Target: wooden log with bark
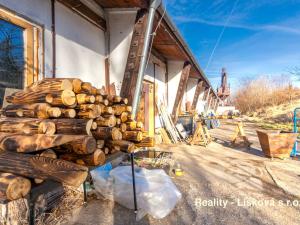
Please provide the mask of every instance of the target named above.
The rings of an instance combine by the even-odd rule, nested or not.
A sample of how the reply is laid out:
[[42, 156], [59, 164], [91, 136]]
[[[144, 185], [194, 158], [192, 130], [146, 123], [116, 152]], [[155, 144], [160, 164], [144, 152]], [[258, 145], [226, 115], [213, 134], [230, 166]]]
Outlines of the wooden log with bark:
[[87, 135], [91, 135], [91, 128], [93, 124], [93, 120], [91, 119], [51, 119], [50, 121], [56, 124], [56, 133], [59, 134], [71, 134], [76, 135], [74, 134]]
[[133, 152], [136, 148], [135, 144], [132, 142], [124, 140], [109, 140], [104, 144], [110, 148], [112, 148], [116, 146], [119, 146], [119, 148], [121, 151], [128, 152], [128, 153]]
[[122, 112], [119, 117], [121, 119], [122, 123], [124, 123], [128, 121], [128, 114], [129, 116], [128, 112]]
[[71, 81], [67, 79], [53, 78], [48, 78], [46, 79], [45, 79], [35, 82], [26, 88], [26, 90], [34, 91], [39, 92], [43, 92], [47, 93], [55, 91], [73, 90], [73, 86]]
[[123, 105], [116, 105], [112, 106], [112, 107], [114, 111], [114, 114], [118, 116], [119, 116], [124, 112], [130, 112], [132, 111], [132, 107], [131, 106]]
[[89, 110], [83, 111], [85, 110], [81, 110], [77, 112], [77, 114], [78, 118], [85, 119], [94, 119], [99, 116], [100, 116], [96, 110]]
[[125, 123], [121, 123], [119, 126], [119, 128], [122, 133], [126, 131], [127, 129], [127, 125]]
[[111, 116], [107, 116], [103, 115], [103, 116], [98, 117], [95, 121], [99, 127], [112, 127], [116, 126], [116, 117], [112, 115]]
[[94, 131], [92, 131], [92, 133], [95, 139], [100, 140], [112, 139], [113, 140], [121, 140], [122, 138], [122, 134], [118, 128], [114, 127], [96, 127], [98, 128]]
[[60, 109], [56, 107], [51, 107], [49, 104], [45, 103], [36, 103], [32, 104], [17, 104], [7, 105], [3, 110], [5, 116], [10, 117], [22, 117], [37, 118], [46, 119], [51, 117], [55, 118], [60, 117], [61, 113]]
[[[57, 159], [57, 154], [52, 149], [48, 149], [44, 151], [40, 154], [38, 154], [39, 156], [44, 157], [55, 159]], [[41, 184], [40, 183], [44, 182], [44, 180], [36, 178], [35, 180], [34, 178], [34, 182], [37, 184]]]
[[113, 115], [114, 113], [114, 111], [112, 107], [103, 105], [104, 104], [98, 104], [98, 107], [100, 107], [101, 111], [102, 114], [105, 115]]
[[6, 151], [0, 151], [0, 171], [9, 173], [13, 173], [17, 175], [32, 178], [36, 178], [44, 180], [47, 179], [51, 179], [73, 186], [77, 187], [84, 182], [88, 174], [88, 170], [86, 167], [62, 160], [43, 157], [34, 155], [22, 154], [15, 153]]
[[125, 123], [127, 128], [126, 130], [127, 130], [131, 131], [136, 129], [137, 127], [137, 122], [135, 121], [130, 121], [132, 122], [127, 122]]
[[104, 99], [102, 95], [96, 95], [95, 98], [95, 103], [98, 104], [99, 104], [103, 103]]
[[59, 110], [61, 110], [61, 118], [74, 118], [76, 117], [76, 113], [75, 109], [67, 109], [63, 108]]
[[139, 142], [143, 139], [143, 133], [139, 131], [126, 131], [122, 133], [123, 135], [123, 139], [126, 140], [132, 141]]
[[63, 145], [61, 147], [69, 150], [79, 155], [89, 154], [93, 153], [96, 149], [97, 146], [95, 138], [94, 138], [91, 136], [81, 136], [81, 138], [70, 142]]
[[84, 94], [78, 94], [76, 95], [77, 103], [80, 104], [85, 104], [94, 103], [95, 101], [95, 96], [91, 95], [89, 95], [82, 93]]
[[79, 135], [51, 135], [37, 134], [31, 135], [7, 133], [0, 133], [0, 149], [8, 151], [11, 151], [23, 153], [34, 152], [55, 147], [81, 138], [81, 136]]
[[89, 166], [96, 166], [103, 165], [105, 162], [105, 154], [100, 149], [96, 149], [92, 154], [86, 155], [67, 154], [60, 155], [60, 159], [61, 159], [69, 161], [78, 162], [79, 159], [79, 164]]
[[11, 173], [7, 173], [1, 172], [0, 175], [0, 199], [9, 200], [16, 200], [24, 197], [28, 194], [31, 189], [31, 184], [30, 180], [20, 176], [17, 176]]
[[65, 90], [61, 92], [53, 92], [46, 95], [46, 102], [52, 105], [53, 106], [64, 106], [71, 107], [75, 106], [77, 101], [76, 96], [74, 92], [69, 90]]
[[153, 137], [145, 137], [147, 138], [143, 138], [140, 142], [135, 144], [137, 147], [154, 147], [155, 143], [155, 141]]
[[56, 127], [54, 123], [49, 120], [49, 121], [37, 119], [25, 118], [21, 118], [5, 117], [0, 119], [0, 132], [10, 133], [31, 134], [46, 134], [51, 135], [55, 134], [56, 130]]

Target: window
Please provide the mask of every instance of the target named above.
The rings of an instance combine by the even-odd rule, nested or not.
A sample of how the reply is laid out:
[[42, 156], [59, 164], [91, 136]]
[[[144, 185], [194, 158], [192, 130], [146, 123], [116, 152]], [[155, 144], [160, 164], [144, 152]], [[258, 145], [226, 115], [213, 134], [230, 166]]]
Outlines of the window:
[[35, 26], [28, 22], [0, 8], [0, 106], [2, 106], [5, 90], [5, 88], [22, 89], [37, 80], [38, 80], [39, 68], [38, 55], [38, 49], [39, 29]]

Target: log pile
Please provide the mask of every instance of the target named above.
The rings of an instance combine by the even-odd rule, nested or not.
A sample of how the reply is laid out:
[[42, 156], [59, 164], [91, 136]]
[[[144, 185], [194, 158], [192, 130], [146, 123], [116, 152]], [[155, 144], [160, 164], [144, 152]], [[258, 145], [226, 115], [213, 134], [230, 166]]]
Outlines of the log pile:
[[13, 200], [23, 197], [28, 194], [32, 185], [40, 184], [45, 180], [50, 179], [74, 186], [79, 186], [86, 179], [89, 166], [97, 166], [105, 164], [106, 156], [120, 151], [132, 152], [143, 138], [143, 123], [134, 121], [131, 115], [132, 108], [128, 104], [128, 99], [117, 96], [108, 95], [101, 89], [94, 88], [89, 82], [84, 82], [78, 79], [46, 78], [31, 85], [25, 89], [6, 97], [9, 105], [1, 110], [0, 127], [0, 199]]

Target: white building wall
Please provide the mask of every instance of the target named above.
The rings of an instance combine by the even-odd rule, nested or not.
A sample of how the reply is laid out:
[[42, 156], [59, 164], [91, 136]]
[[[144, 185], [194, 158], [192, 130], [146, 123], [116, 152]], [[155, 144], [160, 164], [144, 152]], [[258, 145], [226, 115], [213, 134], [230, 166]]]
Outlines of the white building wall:
[[105, 39], [104, 32], [66, 7], [56, 2], [56, 53], [57, 77], [75, 77], [90, 82], [95, 86], [99, 88], [103, 85], [105, 85]]
[[196, 89], [198, 83], [198, 79], [193, 78], [189, 78], [187, 82], [186, 90], [185, 91], [183, 101], [183, 109], [187, 110], [186, 109], [186, 104], [188, 101], [191, 105], [192, 104]]
[[110, 62], [110, 82], [115, 83], [116, 89], [117, 94], [119, 94], [121, 89], [123, 79], [129, 51], [135, 22], [137, 10], [130, 10], [128, 11], [108, 11], [109, 40], [110, 56], [109, 58]]
[[180, 81], [182, 69], [183, 69], [184, 61], [168, 61], [168, 103], [168, 109], [169, 113], [172, 113], [173, 108], [175, 101], [178, 88]]
[[200, 114], [202, 112], [204, 112], [204, 108], [206, 101], [203, 101], [204, 93], [203, 91], [199, 96], [198, 102], [196, 107], [196, 111]]
[[[80, 16], [65, 7], [58, 2], [56, 2], [56, 30], [57, 34], [56, 38], [57, 64], [57, 77], [77, 77], [83, 80], [92, 82], [95, 86], [99, 86], [105, 83], [104, 72], [105, 43], [104, 32], [90, 23]], [[48, 77], [52, 77], [52, 44], [51, 21], [51, 0], [0, 0], [0, 5], [14, 12], [21, 17], [29, 20], [43, 27], [44, 41], [44, 54], [39, 57], [41, 60], [44, 56], [45, 76]]]

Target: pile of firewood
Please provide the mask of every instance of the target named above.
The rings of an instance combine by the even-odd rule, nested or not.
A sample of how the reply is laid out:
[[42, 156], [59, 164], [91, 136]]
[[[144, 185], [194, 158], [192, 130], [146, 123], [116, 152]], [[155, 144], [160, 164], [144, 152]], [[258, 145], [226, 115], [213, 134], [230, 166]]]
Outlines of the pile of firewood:
[[103, 89], [97, 89], [87, 82], [83, 82], [79, 79], [46, 78], [33, 84], [25, 89], [6, 97], [6, 101], [11, 104], [2, 109], [0, 121], [0, 195], [11, 201], [25, 196], [30, 191], [31, 183], [37, 184], [42, 182], [46, 179], [50, 179], [74, 186], [79, 186], [86, 178], [88, 171], [87, 166], [99, 166], [105, 163], [106, 155], [120, 151], [131, 152], [136, 148], [136, 144], [143, 140], [143, 124], [134, 120], [131, 115], [132, 108], [128, 105], [128, 99], [117, 96], [107, 95]]

